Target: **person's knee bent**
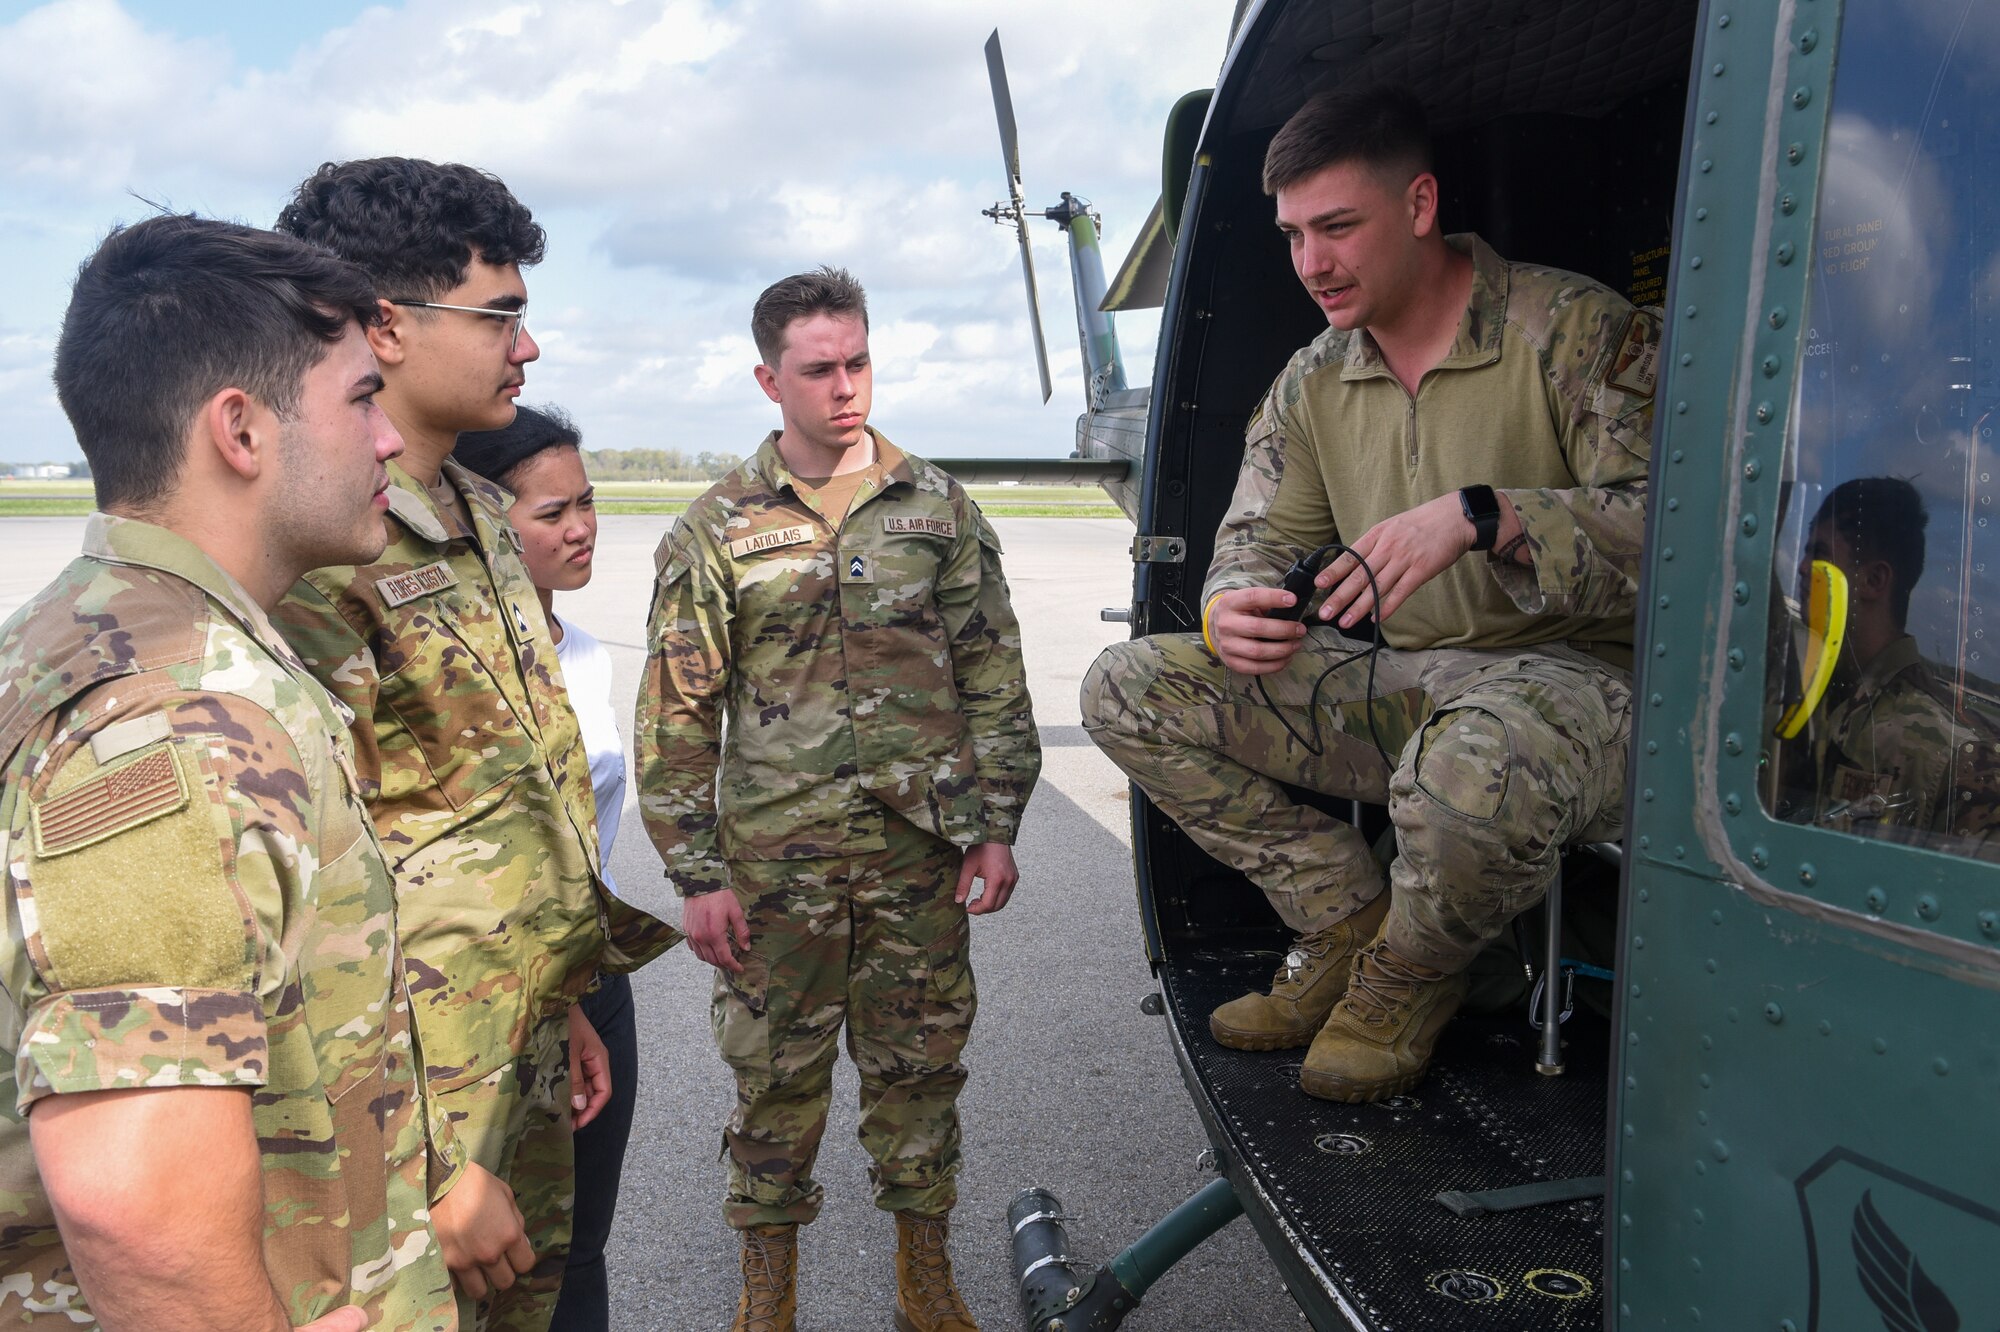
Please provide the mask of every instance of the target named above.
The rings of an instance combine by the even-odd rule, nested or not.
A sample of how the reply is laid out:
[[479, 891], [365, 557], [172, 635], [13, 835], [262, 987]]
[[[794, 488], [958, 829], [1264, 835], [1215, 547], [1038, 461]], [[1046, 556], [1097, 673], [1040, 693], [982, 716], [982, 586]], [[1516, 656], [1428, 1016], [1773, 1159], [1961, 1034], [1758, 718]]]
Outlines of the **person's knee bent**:
[[1576, 820], [1578, 791], [1559, 766], [1537, 761], [1533, 735], [1523, 733], [1523, 723], [1480, 706], [1442, 710], [1426, 724], [1409, 756], [1391, 783], [1391, 814], [1403, 853], [1414, 854], [1425, 877], [1440, 894], [1478, 884], [1508, 892], [1526, 890], [1552, 872]]
[[1086, 730], [1114, 729], [1135, 715], [1130, 701], [1140, 697], [1157, 673], [1158, 655], [1150, 639], [1141, 638], [1112, 644], [1102, 651], [1085, 674], [1080, 685], [1079, 702], [1082, 724]]
[[1436, 713], [1424, 727], [1409, 763], [1410, 797], [1440, 808], [1460, 820], [1490, 824], [1499, 814], [1512, 782], [1518, 751], [1508, 724], [1492, 712], [1476, 707], [1460, 707]]

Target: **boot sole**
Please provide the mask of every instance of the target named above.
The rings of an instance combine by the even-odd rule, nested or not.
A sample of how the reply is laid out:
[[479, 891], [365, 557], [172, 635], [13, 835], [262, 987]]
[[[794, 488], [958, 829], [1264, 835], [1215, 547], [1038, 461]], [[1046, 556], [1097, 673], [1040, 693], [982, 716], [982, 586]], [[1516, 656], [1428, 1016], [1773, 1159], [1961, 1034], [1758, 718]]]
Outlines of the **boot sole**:
[[1350, 1104], [1370, 1103], [1402, 1094], [1420, 1084], [1428, 1067], [1384, 1081], [1359, 1082], [1312, 1070], [1304, 1070], [1301, 1075], [1301, 1088], [1308, 1095], [1319, 1099]]
[[1267, 1051], [1300, 1048], [1310, 1045], [1318, 1033], [1317, 1026], [1311, 1031], [1295, 1033], [1247, 1032], [1219, 1025], [1211, 1019], [1211, 1032], [1213, 1039], [1224, 1047], [1245, 1051]]

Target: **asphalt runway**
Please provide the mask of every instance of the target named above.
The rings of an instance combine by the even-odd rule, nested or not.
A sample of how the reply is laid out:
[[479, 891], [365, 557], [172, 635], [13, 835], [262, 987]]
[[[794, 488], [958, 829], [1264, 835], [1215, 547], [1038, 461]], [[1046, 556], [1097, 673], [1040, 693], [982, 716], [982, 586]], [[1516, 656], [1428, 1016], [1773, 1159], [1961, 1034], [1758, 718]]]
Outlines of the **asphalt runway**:
[[[952, 1243], [962, 1289], [987, 1332], [1022, 1327], [1004, 1213], [1019, 1189], [1045, 1184], [1066, 1204], [1073, 1254], [1092, 1263], [1107, 1260], [1212, 1177], [1195, 1163], [1206, 1142], [1172, 1056], [1163, 1019], [1142, 1015], [1139, 1001], [1154, 989], [1144, 957], [1133, 886], [1125, 781], [1079, 728], [1078, 682], [1100, 648], [1126, 634], [1097, 613], [1129, 599], [1131, 525], [1121, 519], [995, 519], [1019, 616], [1045, 761], [1016, 852], [1023, 879], [1008, 909], [973, 922], [981, 1006], [966, 1057], [972, 1077], [962, 1100], [966, 1160]], [[736, 1242], [719, 1218], [721, 1125], [734, 1098], [727, 1072], [714, 1051], [707, 1020], [711, 970], [679, 948], [635, 975], [642, 1072], [636, 1119], [609, 1256], [613, 1328], [665, 1332], [728, 1328], [738, 1286]], [[824, 1213], [801, 1239], [801, 1332], [859, 1332], [893, 1327], [893, 1221], [873, 1207], [855, 1127], [855, 1078], [843, 1058], [817, 1176], [828, 1192]], [[1247, 1224], [1237, 1220], [1158, 1282], [1125, 1326], [1139, 1332], [1293, 1329], [1305, 1323]], [[621, 724], [637, 691], [654, 547], [672, 519], [659, 516], [604, 516], [593, 584], [558, 601], [558, 611], [601, 637], [614, 657]], [[22, 518], [0, 521], [0, 616], [10, 615], [78, 550], [83, 519]], [[675, 920], [679, 909], [629, 799], [611, 865], [621, 893]]]

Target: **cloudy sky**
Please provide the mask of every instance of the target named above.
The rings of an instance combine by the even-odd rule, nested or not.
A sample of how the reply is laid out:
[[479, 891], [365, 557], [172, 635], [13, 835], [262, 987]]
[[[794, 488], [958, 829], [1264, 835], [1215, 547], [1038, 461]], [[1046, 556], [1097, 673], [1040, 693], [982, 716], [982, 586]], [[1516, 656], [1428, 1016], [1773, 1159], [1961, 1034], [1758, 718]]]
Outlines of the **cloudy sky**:
[[[876, 424], [918, 453], [1066, 456], [1083, 396], [1062, 234], [1046, 221], [1034, 233], [1056, 396], [1041, 404], [1012, 237], [978, 212], [1005, 192], [981, 46], [996, 25], [1006, 47], [1030, 206], [1053, 205], [1064, 188], [1091, 199], [1104, 216], [1106, 269], [1116, 269], [1159, 189], [1161, 127], [1178, 95], [1214, 83], [1229, 25], [1230, 0], [452, 0], [271, 4], [261, 0], [0, 0], [0, 232], [8, 259], [0, 299], [0, 463], [79, 457], [48, 380], [51, 354], [73, 271], [113, 223], [145, 217], [151, 203], [267, 226], [296, 182], [323, 160], [395, 154], [470, 162], [500, 174], [550, 231], [549, 258], [529, 274], [533, 329], [543, 349], [523, 400], [564, 404], [583, 426], [588, 446], [747, 452], [776, 418], [750, 377], [749, 304], [770, 279], [824, 261], [850, 266], [870, 289], [877, 366]], [[1147, 382], [1158, 325], [1150, 314], [1120, 317], [1132, 382]]]

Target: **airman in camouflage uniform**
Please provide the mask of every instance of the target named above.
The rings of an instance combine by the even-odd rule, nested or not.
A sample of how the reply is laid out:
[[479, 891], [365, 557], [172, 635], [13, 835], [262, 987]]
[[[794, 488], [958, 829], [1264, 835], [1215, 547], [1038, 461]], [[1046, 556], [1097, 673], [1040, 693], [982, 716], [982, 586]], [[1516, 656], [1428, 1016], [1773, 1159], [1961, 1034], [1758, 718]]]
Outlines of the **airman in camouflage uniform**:
[[[815, 372], [855, 375], [857, 399], [836, 393], [825, 456], [873, 449], [865, 468], [804, 481], [773, 431], [751, 458], [696, 501], [661, 545], [635, 733], [641, 809], [647, 828], [691, 911], [683, 923], [698, 955], [718, 965], [712, 1019], [721, 1053], [735, 1074], [738, 1102], [724, 1134], [730, 1173], [725, 1218], [744, 1233], [746, 1289], [737, 1328], [789, 1328], [793, 1228], [816, 1217], [823, 1191], [812, 1177], [843, 1023], [861, 1082], [860, 1136], [871, 1155], [876, 1200], [904, 1229], [898, 1288], [905, 1328], [970, 1328], [944, 1260], [943, 1216], [953, 1206], [961, 1143], [955, 1102], [966, 1076], [960, 1057], [976, 1007], [965, 902], [974, 855], [1011, 845], [1040, 766], [1018, 635], [992, 529], [958, 483], [867, 427], [865, 310], [850, 277], [822, 272], [790, 283], [825, 280], [852, 305], [775, 321], [785, 340], [766, 352], [759, 379], [802, 386], [800, 398], [783, 397], [788, 431], [815, 428], [801, 399]], [[733, 893], [742, 957], [712, 948], [692, 913]], [[854, 344], [816, 368], [810, 332], [829, 329]], [[781, 1268], [783, 1293], [760, 1306], [756, 1273]], [[1010, 855], [1001, 882], [971, 909], [995, 909], [1013, 887]], [[851, 486], [851, 497], [829, 498], [829, 482]], [[772, 1236], [784, 1247], [777, 1257], [756, 1246]], [[835, 298], [810, 285], [801, 302]]]
[[[600, 878], [593, 792], [578, 726], [560, 677], [555, 646], [507, 515], [508, 493], [448, 460], [458, 430], [502, 425], [512, 417], [511, 389], [539, 348], [521, 328], [526, 303], [519, 265], [540, 259], [542, 232], [500, 183], [468, 168], [380, 158], [326, 167], [302, 186], [278, 225], [363, 263], [383, 295], [429, 289], [436, 301], [390, 300], [384, 328], [401, 340], [404, 362], [385, 361], [385, 410], [431, 423], [463, 417], [433, 435], [406, 429], [406, 466], [390, 465], [390, 545], [373, 565], [319, 569], [295, 587], [273, 617], [306, 664], [350, 710], [365, 798], [397, 879], [401, 931], [429, 1087], [473, 1159], [512, 1185], [536, 1259], [517, 1285], [461, 1296], [464, 1326], [541, 1332], [552, 1314], [567, 1254], [573, 1171], [568, 1030], [571, 1009], [598, 969], [630, 971], [679, 939], [673, 929], [609, 892]], [[491, 235], [447, 238], [460, 249], [438, 259], [447, 276], [385, 274], [381, 265], [412, 262], [367, 210], [441, 208], [434, 229], [486, 212], [506, 222]], [[484, 376], [485, 396], [471, 405], [443, 396], [474, 375]], [[400, 366], [422, 357], [435, 362], [427, 377], [402, 375]]]
[[447, 1120], [427, 1111], [397, 937], [393, 881], [362, 802], [341, 710], [276, 632], [266, 610], [315, 559], [362, 557], [383, 543], [376, 486], [400, 442], [371, 399], [381, 381], [357, 320], [375, 317], [366, 276], [307, 245], [235, 225], [166, 215], [114, 233], [80, 273], [57, 352], [55, 380], [107, 511], [90, 518], [81, 556], [0, 630], [0, 841], [10, 904], [1, 943], [0, 1326], [181, 1326], [445, 1331], [457, 1326], [449, 1272], [429, 1221], [429, 1199], [467, 1168]]
[[246, 594], [195, 547], [162, 527], [98, 515], [89, 522], [83, 555], [0, 632], [0, 752], [7, 755], [0, 807], [16, 904], [0, 965], [10, 1003], [0, 1014], [12, 1059], [0, 1077], [0, 1149], [6, 1242], [0, 1250], [0, 1325], [46, 1313], [89, 1322], [46, 1198], [37, 1188], [25, 1117], [45, 1096], [165, 1084], [254, 1088], [273, 1282], [290, 1315], [300, 1323], [352, 1302], [365, 1306], [371, 1329], [441, 1329], [456, 1326], [450, 1282], [427, 1222], [428, 1176], [447, 1177], [457, 1150], [431, 1161], [396, 939], [393, 883], [360, 799], [341, 713]]
[[1951, 832], [1955, 770], [1963, 746], [1974, 739], [1972, 728], [1955, 720], [1951, 705], [1920, 654], [1914, 637], [1904, 635], [1860, 666], [1851, 679], [1837, 679], [1806, 735], [1814, 778], [1811, 820], [1825, 826], [1867, 835], [1892, 827], [1935, 832]]
[[477, 1161], [512, 1184], [538, 1258], [533, 1274], [491, 1300], [486, 1327], [541, 1327], [547, 1322], [566, 1256], [572, 1167], [566, 1015], [598, 967], [627, 971], [673, 943], [672, 929], [606, 891], [598, 874], [593, 797], [574, 713], [566, 700], [539, 600], [514, 548], [504, 492], [447, 460], [443, 473], [462, 498], [472, 523], [434, 504], [426, 489], [391, 464], [392, 542], [376, 565], [315, 571], [280, 606], [276, 619], [307, 665], [352, 711], [368, 805], [397, 878], [402, 935], [430, 1090]]
[[1840, 569], [1847, 583], [1847, 613], [1840, 655], [1827, 692], [1803, 734], [1781, 748], [1779, 814], [1862, 835], [1965, 832], [1970, 802], [1955, 799], [1959, 782], [1978, 788], [1980, 763], [1966, 757], [1986, 749], [1970, 719], [1961, 719], [1906, 629], [1910, 597], [1925, 568], [1927, 514], [1916, 486], [1900, 477], [1862, 477], [1843, 482], [1828, 493], [1808, 526], [1799, 569], [1800, 587], [1808, 586], [1814, 561], [1825, 561]]
[[[1384, 243], [1333, 229], [1369, 189], [1402, 203], [1372, 162], [1345, 159], [1345, 131], [1275, 188], [1300, 272], [1336, 325], [1291, 360], [1258, 410], [1203, 593], [1204, 634], [1151, 636], [1107, 649], [1082, 682], [1083, 723], [1096, 742], [1203, 848], [1256, 883], [1300, 939], [1270, 993], [1231, 1001], [1211, 1022], [1218, 1041], [1252, 1050], [1313, 1043], [1302, 1081], [1310, 1093], [1351, 1101], [1395, 1094], [1420, 1078], [1437, 1031], [1456, 1009], [1471, 958], [1544, 894], [1565, 844], [1619, 835], [1630, 706], [1630, 667], [1659, 321], [1590, 280], [1502, 260], [1475, 236], [1438, 241], [1437, 266], [1470, 284], [1456, 332], [1410, 390], [1363, 319], [1392, 314], [1395, 294], [1368, 289], [1370, 271], [1346, 247]], [[1277, 588], [1292, 562], [1341, 539], [1367, 556], [1382, 592], [1380, 653], [1313, 615], [1311, 633], [1258, 618], [1291, 603]], [[1280, 782], [1388, 805], [1398, 844], [1388, 883], [1357, 828], [1289, 798]], [[1363, 574], [1344, 556], [1318, 579], [1339, 624], [1348, 628], [1373, 603]], [[1478, 530], [1454, 490], [1479, 483], [1497, 490], [1502, 546], [1489, 558], [1463, 559]], [[1237, 607], [1233, 631], [1268, 640], [1225, 666], [1214, 619]], [[1311, 129], [1322, 99], [1288, 124]], [[1294, 222], [1285, 191], [1313, 206]], [[1416, 166], [1411, 191], [1435, 179]], [[1422, 157], [1391, 154], [1397, 170]]]

